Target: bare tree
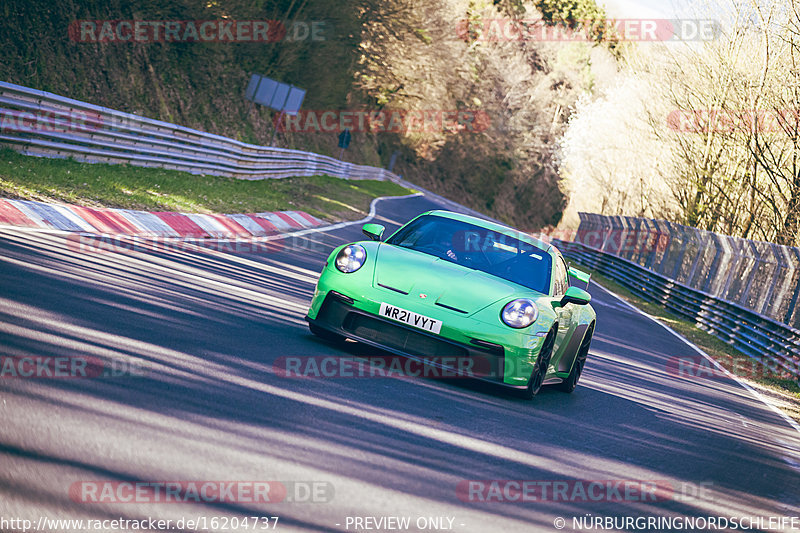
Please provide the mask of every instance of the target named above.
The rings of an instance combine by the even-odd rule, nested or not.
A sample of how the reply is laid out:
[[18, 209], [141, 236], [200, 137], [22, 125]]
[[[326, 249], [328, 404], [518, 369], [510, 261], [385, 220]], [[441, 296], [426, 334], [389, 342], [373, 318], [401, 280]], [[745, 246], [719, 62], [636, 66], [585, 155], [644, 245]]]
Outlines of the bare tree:
[[[581, 203], [581, 195], [594, 199], [606, 213], [635, 214], [638, 200], [647, 199], [646, 213], [665, 203], [664, 188], [648, 196], [630, 180], [631, 160], [640, 161], [642, 175], [653, 174], [654, 166], [667, 185], [675, 210], [663, 210], [666, 218], [686, 224], [738, 236], [775, 241], [782, 244], [797, 244], [800, 230], [800, 16], [796, 0], [778, 0], [767, 5], [754, 0], [748, 6], [732, 0], [724, 14], [724, 29], [717, 40], [682, 46], [641, 47], [635, 52], [628, 51], [628, 66], [622, 75], [639, 81], [640, 92], [628, 96], [628, 104], [618, 111], [621, 124], [649, 123], [649, 137], [629, 126], [621, 130], [604, 126], [608, 121], [598, 112], [608, 94], [592, 104], [579, 106], [565, 138], [567, 148], [561, 173], [575, 182], [575, 168], [584, 168], [584, 178], [592, 176], [604, 192], [599, 196], [590, 188], [574, 188], [572, 203]], [[585, 131], [605, 132], [605, 136], [596, 138], [575, 132], [572, 125]], [[649, 169], [642, 154], [650, 151], [653, 163]], [[615, 145], [627, 150], [612, 150]]]

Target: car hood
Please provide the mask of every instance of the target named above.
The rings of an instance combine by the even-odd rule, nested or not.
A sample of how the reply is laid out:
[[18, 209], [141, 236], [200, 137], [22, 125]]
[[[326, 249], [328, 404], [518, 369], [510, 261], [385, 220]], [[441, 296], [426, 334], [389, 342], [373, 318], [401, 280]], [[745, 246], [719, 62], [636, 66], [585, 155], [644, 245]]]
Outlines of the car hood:
[[411, 297], [419, 299], [421, 294], [426, 295], [426, 300], [432, 304], [438, 304], [468, 314], [472, 314], [500, 300], [506, 301], [521, 293], [527, 294], [533, 292], [512, 282], [458, 265], [424, 253], [381, 243], [377, 253], [373, 286], [406, 293]]

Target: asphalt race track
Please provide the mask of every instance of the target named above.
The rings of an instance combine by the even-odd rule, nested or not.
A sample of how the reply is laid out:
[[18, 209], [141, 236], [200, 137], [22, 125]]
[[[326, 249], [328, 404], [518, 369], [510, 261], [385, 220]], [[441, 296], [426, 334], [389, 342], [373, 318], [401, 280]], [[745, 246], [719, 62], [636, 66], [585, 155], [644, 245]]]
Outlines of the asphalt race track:
[[[41, 523], [39, 519], [171, 519], [259, 516], [279, 517], [278, 531], [393, 531], [389, 517], [408, 517], [411, 531], [509, 532], [554, 531], [564, 517], [564, 531], [574, 531], [573, 517], [788, 517], [800, 515], [800, 433], [746, 389], [729, 378], [680, 376], [669, 369], [671, 359], [696, 355], [689, 346], [595, 285], [591, 290], [599, 321], [586, 372], [573, 396], [546, 388], [532, 403], [484, 383], [405, 376], [386, 378], [285, 378], [274, 371], [273, 362], [287, 356], [364, 355], [365, 349], [352, 342], [338, 347], [311, 336], [303, 319], [317, 277], [332, 246], [360, 238], [360, 224], [288, 240], [271, 254], [169, 249], [154, 251], [84, 251], [63, 235], [5, 228], [0, 233], [0, 355], [7, 357], [90, 357], [112, 366], [115, 374], [88, 379], [3, 377], [0, 383], [0, 515]], [[87, 482], [143, 484], [174, 481], [281, 482], [287, 491], [282, 501], [183, 501], [172, 504], [145, 498], [128, 503], [119, 495], [97, 502], [75, 492]], [[381, 201], [376, 221], [392, 228], [437, 205], [424, 197]], [[522, 502], [515, 484], [488, 480], [537, 481], [536, 489]], [[655, 499], [617, 487], [658, 486]], [[751, 530], [791, 530], [791, 525], [762, 522]], [[5, 524], [3, 531], [24, 531], [20, 524]], [[76, 531], [51, 524], [46, 531]], [[463, 486], [487, 488], [464, 493]], [[593, 493], [580, 496], [595, 481]]]

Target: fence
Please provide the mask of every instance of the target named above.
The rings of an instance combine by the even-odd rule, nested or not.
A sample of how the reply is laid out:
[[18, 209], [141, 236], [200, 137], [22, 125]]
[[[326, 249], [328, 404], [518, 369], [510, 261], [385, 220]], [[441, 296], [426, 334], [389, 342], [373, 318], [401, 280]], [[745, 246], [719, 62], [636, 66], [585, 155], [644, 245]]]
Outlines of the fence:
[[343, 162], [331, 157], [300, 151], [248, 144], [232, 139], [67, 98], [50, 93], [0, 81], [0, 143], [24, 154], [54, 157], [73, 157], [78, 161], [117, 163], [173, 169], [194, 173], [226, 176], [249, 180], [323, 174], [348, 179], [397, 180], [397, 176], [384, 169]]
[[800, 327], [800, 311], [797, 305], [800, 287], [800, 249], [776, 244], [732, 237], [664, 221], [622, 216], [608, 216], [580, 213], [581, 223], [574, 240], [590, 247], [621, 257], [686, 286], [714, 297], [737, 305], [796, 328]]
[[581, 224], [572, 243], [555, 240], [566, 256], [615, 280], [646, 300], [656, 302], [733, 346], [746, 355], [764, 361], [795, 376], [800, 376], [800, 332], [796, 327], [800, 252], [795, 248], [735, 238], [667, 222], [638, 218], [580, 213]]

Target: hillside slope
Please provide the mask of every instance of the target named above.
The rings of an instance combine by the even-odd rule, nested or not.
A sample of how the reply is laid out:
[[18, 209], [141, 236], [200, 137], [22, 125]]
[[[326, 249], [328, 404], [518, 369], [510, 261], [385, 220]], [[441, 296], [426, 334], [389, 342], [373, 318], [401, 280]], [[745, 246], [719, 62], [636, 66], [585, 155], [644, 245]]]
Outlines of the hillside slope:
[[[408, 124], [382, 131], [355, 128], [345, 159], [362, 164], [388, 166], [394, 155], [395, 171], [412, 181], [513, 224], [530, 229], [559, 223], [565, 202], [553, 161], [553, 143], [565, 125], [569, 108], [581, 92], [592, 89], [593, 66], [604, 51], [587, 43], [545, 43], [511, 39], [491, 40], [463, 30], [464, 22], [539, 18], [539, 8], [549, 16], [582, 16], [578, 7], [595, 4], [590, 0], [541, 0], [536, 4], [513, 0], [498, 2], [474, 0], [271, 0], [87, 1], [55, 3], [48, 0], [8, 0], [1, 5], [0, 79], [260, 144], [271, 142], [275, 116], [263, 106], [251, 106], [243, 97], [250, 73], [259, 73], [308, 90], [302, 109], [318, 116], [324, 111], [401, 112], [466, 113], [483, 118], [479, 128], [452, 128], [439, 119], [433, 126], [417, 127]], [[81, 21], [246, 21], [275, 20], [287, 31], [269, 42], [92, 42], [75, 31]], [[311, 129], [277, 132], [276, 145], [337, 155], [337, 130]]]

